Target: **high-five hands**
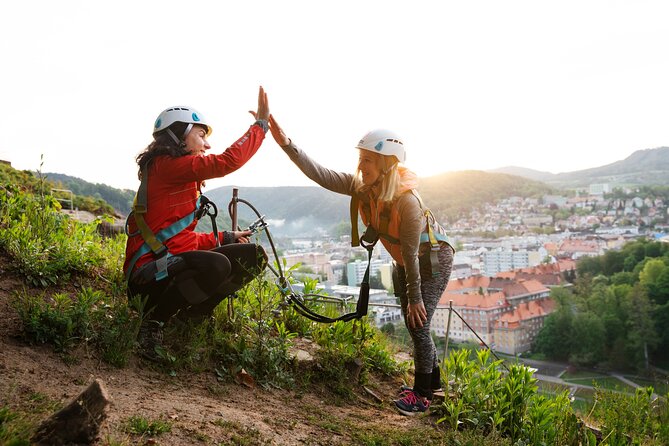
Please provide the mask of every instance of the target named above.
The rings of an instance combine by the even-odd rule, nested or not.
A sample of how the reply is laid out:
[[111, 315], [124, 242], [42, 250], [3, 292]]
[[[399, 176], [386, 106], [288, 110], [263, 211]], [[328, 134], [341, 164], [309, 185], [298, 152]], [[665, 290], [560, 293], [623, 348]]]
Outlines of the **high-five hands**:
[[269, 125], [272, 136], [279, 146], [285, 146], [290, 144], [291, 140], [286, 135], [277, 122], [274, 117], [270, 113], [269, 120]]
[[267, 121], [270, 115], [268, 99], [267, 95], [262, 86], [260, 86], [258, 96], [258, 106], [257, 111], [248, 111], [253, 115], [255, 119], [259, 120], [263, 120]]

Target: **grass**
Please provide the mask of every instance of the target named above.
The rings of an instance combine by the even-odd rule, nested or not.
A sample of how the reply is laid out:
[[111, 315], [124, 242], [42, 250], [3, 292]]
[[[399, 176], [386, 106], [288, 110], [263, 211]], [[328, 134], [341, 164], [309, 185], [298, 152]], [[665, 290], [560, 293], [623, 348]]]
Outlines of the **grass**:
[[571, 383], [590, 386], [632, 394], [635, 392], [635, 388], [627, 384], [615, 377], [607, 376], [603, 376], [599, 377], [588, 377], [564, 380]]
[[171, 431], [172, 427], [171, 423], [162, 419], [149, 419], [143, 416], [136, 415], [128, 418], [124, 423], [126, 432], [132, 434], [146, 436], [157, 436]]
[[653, 387], [655, 393], [662, 395], [666, 395], [669, 391], [669, 381], [666, 377], [664, 380], [657, 379], [653, 380], [636, 376], [625, 375], [624, 377], [629, 380], [643, 387]]
[[590, 371], [579, 370], [572, 372], [566, 371], [561, 377], [564, 381], [579, 380], [594, 379], [608, 376], [608, 375], [601, 373]]
[[21, 446], [30, 444], [29, 439], [35, 429], [44, 418], [62, 407], [61, 403], [52, 399], [46, 395], [38, 392], [32, 392], [25, 395], [20, 395], [12, 390], [6, 395], [0, 395], [0, 444], [4, 445]]
[[225, 440], [218, 445], [223, 446], [236, 446], [267, 445], [272, 444], [272, 442], [264, 438], [260, 431], [256, 428], [252, 426], [248, 426], [236, 421], [231, 421], [220, 419], [213, 422], [216, 425], [224, 429], [228, 434], [230, 438]]

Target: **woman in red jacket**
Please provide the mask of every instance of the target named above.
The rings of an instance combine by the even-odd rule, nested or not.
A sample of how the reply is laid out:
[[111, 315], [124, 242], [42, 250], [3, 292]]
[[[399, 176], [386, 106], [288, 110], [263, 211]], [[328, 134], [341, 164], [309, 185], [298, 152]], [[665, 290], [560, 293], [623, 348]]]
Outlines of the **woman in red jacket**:
[[148, 296], [145, 310], [149, 313], [140, 330], [139, 340], [142, 353], [150, 359], [156, 359], [155, 347], [162, 341], [161, 326], [171, 317], [178, 314], [180, 319], [201, 319], [210, 315], [215, 307], [226, 297], [233, 294], [260, 273], [266, 265], [267, 257], [262, 247], [248, 243], [249, 231], [224, 231], [217, 234], [194, 232], [198, 220], [194, 218], [200, 202], [201, 187], [206, 179], [221, 177], [233, 172], [246, 163], [258, 151], [268, 129], [269, 108], [266, 94], [260, 86], [255, 122], [242, 137], [221, 154], [205, 154], [210, 148], [207, 138], [211, 133], [211, 127], [200, 113], [189, 107], [178, 106], [165, 109], [156, 120], [153, 133], [154, 141], [136, 157], [139, 168], [139, 177], [142, 183], [138, 191], [133, 212], [129, 218], [127, 226], [128, 237], [124, 270], [128, 279], [128, 295]]

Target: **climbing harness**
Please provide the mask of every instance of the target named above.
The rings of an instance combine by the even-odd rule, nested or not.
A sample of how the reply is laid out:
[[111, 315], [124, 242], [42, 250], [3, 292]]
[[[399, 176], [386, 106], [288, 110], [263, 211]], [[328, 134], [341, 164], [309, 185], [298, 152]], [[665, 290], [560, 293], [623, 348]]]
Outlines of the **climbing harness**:
[[[426, 230], [421, 233], [420, 238], [420, 243], [430, 242], [430, 263], [432, 275], [439, 276], [439, 260], [438, 256], [440, 249], [440, 242], [445, 242], [451, 245], [449, 238], [444, 234], [434, 231], [438, 224], [430, 209], [425, 206], [420, 196], [416, 190], [412, 189], [410, 192], [415, 196], [419, 203], [421, 209], [426, 220]], [[352, 247], [359, 246], [358, 229], [358, 213], [361, 212], [363, 216], [363, 221], [368, 227], [367, 231], [371, 226], [372, 204], [366, 201], [357, 195], [352, 195], [350, 203], [350, 211], [352, 232], [351, 239], [351, 243]], [[390, 251], [395, 247], [400, 247], [400, 240], [392, 235], [390, 230], [391, 222], [391, 206], [383, 206], [381, 210], [376, 209], [378, 216], [376, 224], [379, 237], [391, 245]]]
[[361, 286], [355, 312], [346, 313], [338, 317], [330, 317], [320, 314], [309, 308], [308, 303], [315, 301], [345, 304], [346, 299], [313, 293], [302, 294], [297, 293], [284, 275], [278, 255], [264, 215], [261, 215], [255, 207], [247, 201], [238, 197], [237, 189], [233, 189], [233, 197], [228, 206], [228, 210], [232, 221], [234, 230], [239, 230], [236, 222], [237, 204], [242, 203], [248, 206], [259, 218], [246, 229], [255, 232], [265, 231], [276, 262], [276, 270], [268, 263], [268, 269], [277, 277], [276, 285], [284, 299], [273, 312], [277, 314], [285, 307], [292, 306], [297, 313], [313, 321], [321, 323], [333, 323], [339, 321], [349, 321], [355, 319], [360, 319], [368, 314], [369, 298], [369, 276], [373, 249], [379, 237], [375, 234], [363, 234], [359, 242], [368, 252], [367, 268]]
[[[146, 173], [143, 169], [141, 183], [133, 203], [133, 209], [125, 220], [125, 232], [128, 237], [141, 236], [144, 242], [130, 260], [126, 273], [126, 281], [129, 281], [135, 265], [139, 258], [152, 251], [157, 258], [155, 280], [159, 281], [168, 277], [167, 266], [168, 260], [171, 256], [165, 242], [185, 229], [194, 221], [198, 220], [205, 215], [210, 216], [216, 245], [220, 247], [220, 242], [217, 229], [216, 218], [218, 211], [216, 205], [204, 195], [200, 194], [196, 202], [194, 210], [176, 222], [154, 234], [146, 222], [144, 217], [148, 210]], [[129, 226], [131, 216], [135, 221], [138, 230], [130, 234]]]

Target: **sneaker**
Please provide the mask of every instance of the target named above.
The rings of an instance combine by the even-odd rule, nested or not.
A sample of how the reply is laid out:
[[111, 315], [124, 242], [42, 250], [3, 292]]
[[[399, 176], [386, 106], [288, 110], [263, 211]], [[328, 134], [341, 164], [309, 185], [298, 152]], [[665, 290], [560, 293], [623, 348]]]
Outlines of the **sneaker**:
[[394, 402], [399, 412], [404, 415], [411, 416], [421, 413], [426, 413], [429, 408], [431, 401], [426, 398], [419, 395], [412, 390], [407, 390], [404, 396]]
[[162, 348], [163, 337], [162, 324], [159, 322], [151, 320], [146, 320], [141, 323], [138, 335], [138, 340], [140, 355], [146, 359], [155, 362], [159, 362], [161, 358], [156, 348]]

